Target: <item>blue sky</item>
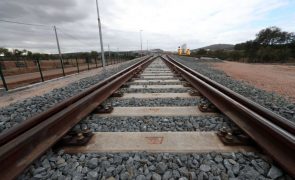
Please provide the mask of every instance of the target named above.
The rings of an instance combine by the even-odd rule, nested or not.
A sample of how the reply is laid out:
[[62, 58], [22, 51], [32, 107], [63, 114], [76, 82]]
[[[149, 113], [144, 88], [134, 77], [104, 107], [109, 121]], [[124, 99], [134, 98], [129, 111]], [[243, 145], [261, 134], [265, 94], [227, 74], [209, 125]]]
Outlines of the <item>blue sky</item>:
[[[139, 31], [142, 30], [143, 42], [145, 49], [148, 40], [149, 48], [160, 48], [166, 50], [176, 50], [179, 45], [187, 43], [188, 47], [193, 49], [212, 44], [221, 43], [235, 44], [255, 38], [255, 34], [262, 29], [271, 26], [277, 26], [285, 30], [295, 32], [295, 0], [183, 0], [109, 0], [99, 0], [100, 11], [102, 23], [104, 44], [105, 48], [107, 48], [108, 43], [113, 50], [136, 50], [140, 48]], [[40, 23], [50, 25], [56, 25], [59, 29], [60, 41], [63, 52], [99, 50], [96, 9], [95, 8], [95, 0], [52, 0], [48, 1], [32, 0], [2, 0], [0, 3], [0, 18], [23, 22], [36, 23]], [[51, 27], [43, 29], [39, 28], [0, 23], [1, 32], [0, 37], [0, 46], [16, 48], [24, 48], [35, 51], [51, 52], [56, 53], [56, 46], [53, 32]]]
[[294, 31], [295, 19], [295, 1], [288, 1], [286, 4], [279, 7], [268, 12], [265, 17], [261, 20], [255, 21], [252, 23], [253, 27], [260, 28], [264, 28], [268, 26], [272, 26], [275, 25], [280, 27], [288, 31]]

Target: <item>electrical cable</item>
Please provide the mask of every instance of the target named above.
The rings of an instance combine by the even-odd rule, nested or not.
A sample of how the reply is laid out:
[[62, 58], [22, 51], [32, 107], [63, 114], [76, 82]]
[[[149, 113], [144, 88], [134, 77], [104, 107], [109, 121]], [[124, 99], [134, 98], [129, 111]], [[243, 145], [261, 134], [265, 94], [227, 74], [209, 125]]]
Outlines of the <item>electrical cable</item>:
[[[3, 19], [0, 19], [0, 22], [9, 23], [23, 25], [38, 27], [43, 27], [52, 28], [55, 27], [51, 25], [39, 24], [31, 23], [27, 23], [15, 21]], [[78, 41], [84, 45], [92, 47], [93, 45], [88, 44], [78, 39], [72, 35], [71, 35], [68, 33], [64, 31], [60, 28], [56, 27], [61, 33], [65, 35], [74, 40]], [[43, 29], [46, 30], [50, 30], [48, 29]]]
[[40, 26], [47, 27], [51, 27], [53, 26], [43, 24], [39, 24], [27, 23], [19, 22], [15, 21], [7, 20], [0, 19], [0, 22], [3, 22], [17, 24], [25, 25], [34, 26]]
[[68, 33], [67, 33], [60, 28], [56, 28], [59, 30], [60, 30], [60, 32], [69, 37], [73, 39], [74, 40], [78, 41], [83, 44], [89, 46], [94, 46], [89, 44], [88, 44], [80, 40], [72, 35], [71, 35]]

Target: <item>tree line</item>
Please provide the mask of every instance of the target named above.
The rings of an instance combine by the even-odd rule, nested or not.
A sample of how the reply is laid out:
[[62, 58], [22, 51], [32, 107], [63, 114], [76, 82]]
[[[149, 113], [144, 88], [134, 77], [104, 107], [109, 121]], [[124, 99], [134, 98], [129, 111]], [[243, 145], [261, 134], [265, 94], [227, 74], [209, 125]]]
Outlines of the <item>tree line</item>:
[[222, 50], [208, 51], [204, 49], [199, 49], [198, 51], [191, 54], [192, 56], [201, 57], [199, 56], [216, 57], [225, 60], [237, 61], [248, 62], [281, 62], [295, 62], [295, 33], [291, 32], [284, 31], [277, 27], [274, 26], [263, 29], [257, 33], [255, 39], [251, 40], [241, 43], [235, 45], [233, 50]]
[[[32, 53], [32, 52], [25, 49], [21, 50], [17, 49], [14, 49], [13, 52], [8, 50], [7, 48], [0, 48], [0, 54], [4, 55], [0, 58], [2, 60], [26, 60], [24, 59], [33, 60], [37, 60], [35, 59], [44, 60], [48, 60], [59, 59], [59, 55], [57, 54], [37, 53]], [[91, 58], [100, 57], [100, 53], [96, 51], [92, 51], [90, 52], [83, 52], [67, 53], [63, 53], [62, 56], [64, 59], [77, 58], [83, 59], [86, 58]], [[110, 51], [112, 52], [105, 52], [105, 55], [107, 59], [110, 55], [110, 58], [116, 58], [119, 56], [124, 59], [134, 59], [135, 57], [139, 57], [140, 55], [139, 53], [131, 52], [132, 51], [126, 52], [116, 52]]]

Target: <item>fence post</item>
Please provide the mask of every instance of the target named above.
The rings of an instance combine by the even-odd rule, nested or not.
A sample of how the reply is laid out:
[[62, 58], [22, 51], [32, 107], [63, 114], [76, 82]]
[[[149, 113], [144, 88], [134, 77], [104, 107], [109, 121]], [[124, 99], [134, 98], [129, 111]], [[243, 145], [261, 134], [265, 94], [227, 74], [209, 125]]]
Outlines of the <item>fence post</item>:
[[41, 78], [42, 82], [44, 82], [44, 79], [42, 71], [39, 60], [38, 56], [37, 58], [37, 64], [38, 68]]
[[8, 91], [8, 87], [6, 83], [4, 75], [2, 70], [2, 66], [0, 62], [0, 74], [3, 84], [4, 87], [6, 91]]
[[76, 62], [77, 70], [78, 74], [80, 72], [79, 67], [79, 65], [77, 57], [76, 58]]
[[98, 68], [97, 59], [97, 57], [95, 57], [95, 60], [96, 68]]
[[64, 65], [63, 64], [63, 60], [61, 58], [60, 61], [62, 69], [63, 76], [65, 76]]
[[89, 64], [89, 60], [87, 56], [86, 58], [87, 66], [88, 66], [88, 70], [90, 70]]

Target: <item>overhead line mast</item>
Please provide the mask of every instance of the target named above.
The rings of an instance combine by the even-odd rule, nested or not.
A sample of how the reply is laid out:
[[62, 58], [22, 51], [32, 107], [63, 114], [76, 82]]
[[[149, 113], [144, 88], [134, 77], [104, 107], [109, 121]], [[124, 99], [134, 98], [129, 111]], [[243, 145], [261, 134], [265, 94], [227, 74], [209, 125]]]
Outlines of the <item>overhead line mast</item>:
[[101, 28], [101, 24], [98, 5], [98, 0], [96, 0], [97, 15], [98, 19], [99, 36], [100, 38], [101, 54], [102, 62], [102, 66], [105, 67], [105, 59], [103, 45], [102, 32]]

